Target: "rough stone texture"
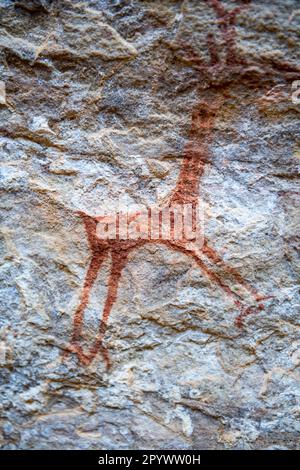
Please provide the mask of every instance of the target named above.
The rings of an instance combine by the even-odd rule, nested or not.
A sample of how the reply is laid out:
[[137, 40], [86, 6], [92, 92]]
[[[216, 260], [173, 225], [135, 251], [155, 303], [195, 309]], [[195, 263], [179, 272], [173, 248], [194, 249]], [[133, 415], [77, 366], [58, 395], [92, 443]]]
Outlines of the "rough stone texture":
[[[240, 61], [213, 70], [206, 66], [218, 51], [225, 62], [226, 38], [222, 33], [221, 3], [229, 12], [244, 2], [187, 0], [151, 0], [23, 1], [0, 0], [0, 29], [1, 283], [0, 354], [1, 378], [1, 446], [5, 449], [110, 449], [121, 448], [238, 449], [299, 448], [300, 426], [298, 277], [297, 252], [299, 221], [299, 104], [292, 102], [292, 84], [299, 76], [299, 5], [297, 0], [254, 0], [236, 14], [236, 24], [228, 31], [235, 31], [235, 50]], [[211, 132], [209, 157], [198, 191], [205, 204], [205, 235], [227, 265], [237, 269], [244, 280], [265, 297], [262, 310], [246, 316], [240, 328], [235, 321], [240, 309], [220, 286], [203, 272], [191, 257], [158, 244], [147, 244], [131, 252], [124, 268], [104, 339], [113, 366], [107, 371], [101, 350], [89, 365], [82, 364], [69, 348], [73, 325], [91, 255], [83, 222], [77, 211], [95, 215], [105, 206], [113, 210], [120, 194], [126, 193], [132, 204], [160, 204], [175, 187], [196, 103], [222, 98]], [[84, 337], [87, 347], [95, 340], [105, 298], [111, 260], [107, 257], [93, 287], [85, 314]], [[233, 291], [240, 286], [225, 270], [211, 264]], [[207, 34], [216, 42], [210, 54], [207, 45]]]

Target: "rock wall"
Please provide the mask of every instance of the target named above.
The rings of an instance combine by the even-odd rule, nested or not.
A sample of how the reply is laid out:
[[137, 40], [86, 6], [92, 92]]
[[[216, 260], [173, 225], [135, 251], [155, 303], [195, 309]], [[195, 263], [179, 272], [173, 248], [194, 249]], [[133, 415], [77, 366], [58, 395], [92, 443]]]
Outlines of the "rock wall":
[[[299, 293], [297, 255], [299, 220], [299, 111], [300, 107], [299, 26], [300, 17], [298, 0], [221, 1], [217, 0], [52, 0], [0, 0], [1, 307], [0, 330], [1, 401], [0, 442], [3, 449], [290, 449], [299, 448]], [[100, 241], [95, 232], [100, 214], [116, 212], [119, 199], [126, 197], [133, 212], [137, 206], [167, 208], [170, 201], [195, 203], [196, 197], [204, 216], [203, 242], [146, 240], [138, 242]]]

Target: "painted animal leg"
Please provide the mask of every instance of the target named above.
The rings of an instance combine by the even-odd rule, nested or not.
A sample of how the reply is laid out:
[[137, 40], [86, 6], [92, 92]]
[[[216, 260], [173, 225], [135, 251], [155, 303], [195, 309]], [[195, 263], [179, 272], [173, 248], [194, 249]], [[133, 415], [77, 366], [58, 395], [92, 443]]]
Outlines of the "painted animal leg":
[[89, 300], [90, 292], [96, 280], [99, 271], [101, 266], [107, 255], [105, 251], [101, 252], [97, 252], [93, 254], [85, 279], [82, 293], [80, 303], [74, 315], [73, 326], [73, 333], [70, 346], [68, 348], [70, 352], [74, 352], [78, 355], [79, 359], [83, 358], [83, 353], [82, 348], [80, 344], [81, 334], [84, 316], [84, 312], [88, 304]]
[[238, 271], [234, 268], [225, 263], [218, 253], [212, 248], [208, 244], [207, 240], [205, 240], [202, 250], [203, 254], [209, 259], [216, 265], [220, 267], [227, 273], [232, 276], [235, 280], [249, 292], [253, 298], [255, 302], [259, 302], [273, 297], [274, 296], [263, 296], [244, 279]]
[[204, 262], [196, 252], [189, 249], [183, 244], [170, 241], [165, 241], [165, 244], [172, 249], [180, 252], [192, 258], [200, 268], [205, 275], [222, 289], [228, 296], [232, 298], [235, 305], [240, 309], [242, 308], [242, 303], [238, 294], [230, 289], [217, 274], [210, 269]]
[[90, 364], [100, 350], [102, 354], [107, 368], [108, 370], [110, 367], [110, 361], [108, 351], [102, 344], [111, 310], [116, 300], [118, 287], [122, 271], [127, 261], [129, 249], [125, 250], [119, 249], [121, 250], [112, 252], [111, 269], [108, 284], [107, 294], [104, 306], [102, 318], [99, 327], [99, 331], [96, 340], [88, 352], [82, 354], [80, 360], [86, 365]]
[[246, 281], [236, 269], [226, 264], [216, 251], [208, 245], [207, 240], [205, 240], [203, 245], [202, 251], [206, 256], [209, 259], [217, 266], [222, 268], [225, 273], [231, 275], [233, 279], [237, 282], [247, 291], [251, 294], [253, 301], [255, 305], [246, 306], [240, 303], [240, 314], [236, 317], [235, 322], [236, 326], [240, 328], [243, 326], [243, 322], [246, 317], [252, 314], [256, 314], [265, 309], [263, 302], [262, 301], [273, 298], [275, 297], [271, 295], [267, 296], [262, 296], [259, 292], [248, 283]]
[[[198, 256], [195, 252], [192, 257], [203, 271], [214, 281], [221, 287], [226, 294], [233, 298], [234, 303], [240, 311], [239, 315], [235, 318], [235, 323], [237, 327], [242, 328], [244, 319], [249, 315], [258, 313], [264, 309], [264, 304], [260, 303], [256, 306], [245, 306], [241, 301], [238, 294], [231, 289], [222, 281], [221, 277], [216, 274], [208, 268], [204, 264], [199, 255]], [[236, 272], [236, 276], [245, 282], [241, 276]], [[261, 299], [265, 299], [269, 297], [261, 297]], [[205, 272], [203, 267], [205, 266]], [[227, 267], [225, 263], [223, 264]]]
[[[218, 275], [207, 266], [196, 252], [191, 250], [185, 246], [183, 244], [169, 241], [166, 241], [165, 244], [174, 250], [178, 251], [185, 254], [193, 259], [197, 264], [205, 275], [221, 288], [228, 296], [232, 298], [233, 302], [240, 311], [240, 314], [236, 317], [235, 322], [236, 326], [241, 327], [243, 326], [243, 322], [245, 317], [251, 314], [257, 313], [264, 309], [264, 305], [260, 303], [256, 306], [250, 306], [246, 307], [242, 302], [241, 296], [224, 283], [220, 276]], [[242, 280], [244, 279], [239, 275]], [[268, 296], [263, 298], [269, 298]], [[223, 264], [227, 267], [225, 263]]]
[[265, 310], [264, 309], [264, 305], [260, 303], [257, 307], [255, 306], [251, 306], [245, 307], [245, 306], [241, 309], [240, 314], [236, 317], [235, 322], [236, 326], [237, 326], [242, 329], [244, 320], [248, 315], [259, 313], [259, 311]]

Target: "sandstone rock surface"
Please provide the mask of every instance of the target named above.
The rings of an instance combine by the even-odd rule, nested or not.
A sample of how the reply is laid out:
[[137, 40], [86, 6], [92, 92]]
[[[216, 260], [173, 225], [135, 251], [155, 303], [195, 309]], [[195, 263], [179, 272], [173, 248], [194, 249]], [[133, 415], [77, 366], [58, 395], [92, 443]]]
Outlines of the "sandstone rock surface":
[[[0, 125], [1, 191], [0, 442], [3, 449], [299, 449], [300, 425], [300, 366], [299, 269], [299, 160], [300, 156], [299, 101], [293, 98], [293, 83], [300, 79], [299, 52], [299, 6], [297, 0], [236, 2], [229, 0], [85, 0], [42, 0], [22, 1], [0, 0]], [[111, 366], [108, 371], [101, 347], [91, 362], [84, 363], [71, 345], [74, 316], [82, 297], [84, 281], [92, 255], [81, 213], [95, 216], [105, 208], [113, 212], [120, 197], [126, 196], [131, 205], [161, 205], [175, 189], [191, 139], [197, 153], [197, 137], [193, 137], [193, 122], [197, 122], [206, 140], [205, 155], [199, 186], [199, 197], [204, 208], [205, 236], [214, 254], [206, 250], [206, 261], [213, 276], [196, 262], [196, 258], [162, 244], [147, 243], [131, 251], [124, 265], [102, 343], [110, 356]], [[87, 350], [95, 343], [109, 285], [111, 258], [107, 255], [91, 288], [82, 326], [82, 343]], [[241, 325], [235, 320], [244, 308]]]

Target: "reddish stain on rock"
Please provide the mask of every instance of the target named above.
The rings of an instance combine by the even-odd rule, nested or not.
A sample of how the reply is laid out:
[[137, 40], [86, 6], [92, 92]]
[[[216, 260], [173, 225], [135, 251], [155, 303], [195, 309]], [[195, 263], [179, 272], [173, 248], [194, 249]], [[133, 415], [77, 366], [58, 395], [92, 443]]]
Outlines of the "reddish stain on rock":
[[[201, 249], [184, 238], [180, 240], [151, 239], [127, 240], [116, 239], [102, 240], [97, 237], [96, 230], [99, 217], [79, 212], [85, 227], [92, 257], [85, 279], [80, 303], [74, 315], [73, 333], [68, 351], [76, 353], [81, 364], [86, 365], [90, 364], [98, 353], [102, 353], [107, 369], [111, 366], [108, 352], [103, 343], [107, 324], [111, 310], [117, 298], [117, 293], [122, 271], [128, 262], [128, 257], [131, 251], [139, 248], [146, 244], [161, 244], [172, 250], [183, 254], [190, 258], [201, 270], [204, 275], [223, 290], [224, 294], [232, 299], [239, 313], [235, 321], [237, 327], [242, 327], [244, 319], [251, 314], [257, 313], [264, 309], [262, 301], [271, 298], [263, 296], [243, 278], [237, 270], [225, 263], [218, 253], [209, 244], [206, 238]], [[182, 164], [176, 185], [164, 207], [170, 207], [174, 204], [191, 204], [197, 209], [199, 193], [199, 182], [210, 156], [210, 147], [213, 137], [213, 130], [216, 117], [226, 95], [226, 86], [217, 92], [217, 97], [204, 100], [200, 98], [192, 112], [191, 126], [189, 140], [184, 150]], [[204, 64], [190, 46], [184, 47], [186, 58], [200, 72], [214, 73], [221, 70], [227, 74], [233, 73], [237, 68], [245, 66], [244, 60], [238, 57], [235, 45], [236, 34], [235, 27], [236, 16], [250, 3], [246, 1], [231, 11], [227, 11], [221, 2], [217, 0], [206, 1], [215, 11], [217, 18], [217, 23], [225, 45], [225, 55], [221, 56], [218, 50], [216, 39], [212, 33], [207, 33], [207, 45], [210, 56], [209, 64]], [[109, 255], [111, 256], [111, 265], [106, 297], [102, 315], [95, 341], [87, 351], [82, 350], [82, 331], [84, 320], [84, 313], [89, 301], [90, 292], [96, 280], [102, 264]], [[247, 292], [250, 304], [243, 300], [242, 294], [231, 288], [229, 284], [230, 280], [239, 285]]]

